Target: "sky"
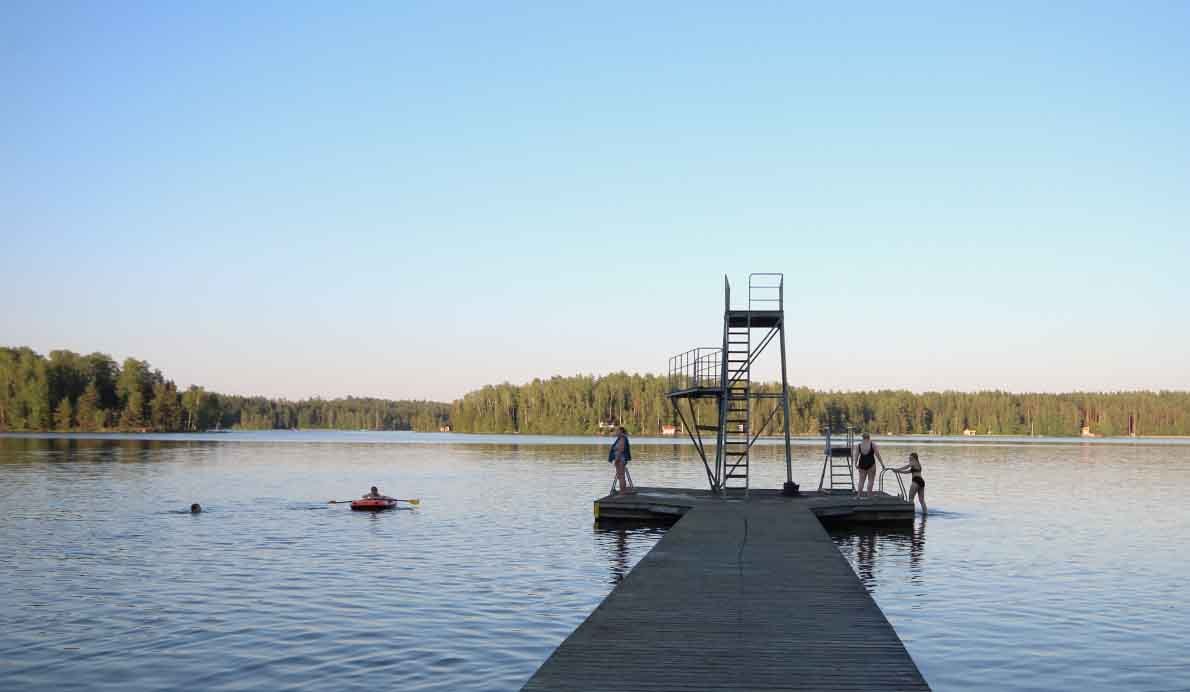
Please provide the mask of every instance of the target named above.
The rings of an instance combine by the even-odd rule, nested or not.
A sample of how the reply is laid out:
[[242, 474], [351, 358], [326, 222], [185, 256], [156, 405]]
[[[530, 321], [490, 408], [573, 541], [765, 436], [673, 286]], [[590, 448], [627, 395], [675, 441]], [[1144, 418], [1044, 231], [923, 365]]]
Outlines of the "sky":
[[664, 372], [669, 355], [721, 340], [724, 274], [741, 296], [751, 271], [784, 273], [790, 384], [826, 389], [1085, 391], [1190, 388], [1190, 3], [857, 3], [838, 10], [806, 3], [460, 3], [12, 2], [0, 7], [0, 344], [144, 358], [180, 385], [287, 398], [354, 395], [450, 400], [484, 384], [583, 373]]

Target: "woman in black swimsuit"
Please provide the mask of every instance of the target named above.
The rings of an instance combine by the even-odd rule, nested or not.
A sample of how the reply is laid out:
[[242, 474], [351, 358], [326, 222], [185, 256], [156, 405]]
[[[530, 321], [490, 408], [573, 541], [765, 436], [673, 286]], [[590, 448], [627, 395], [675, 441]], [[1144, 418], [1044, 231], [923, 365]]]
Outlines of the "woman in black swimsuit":
[[895, 473], [911, 473], [912, 476], [908, 499], [911, 504], [914, 500], [915, 496], [920, 504], [923, 515], [927, 514], [927, 507], [925, 499], [925, 481], [922, 475], [922, 468], [917, 452], [909, 454], [909, 462], [905, 466], [892, 469]]
[[862, 499], [865, 495], [865, 480], [867, 484], [867, 494], [873, 494], [876, 476], [875, 464], [878, 459], [883, 467], [883, 460], [876, 444], [871, 441], [869, 433], [863, 433], [861, 442], [856, 447], [855, 456], [858, 460], [856, 466], [858, 471], [859, 481], [857, 494]]

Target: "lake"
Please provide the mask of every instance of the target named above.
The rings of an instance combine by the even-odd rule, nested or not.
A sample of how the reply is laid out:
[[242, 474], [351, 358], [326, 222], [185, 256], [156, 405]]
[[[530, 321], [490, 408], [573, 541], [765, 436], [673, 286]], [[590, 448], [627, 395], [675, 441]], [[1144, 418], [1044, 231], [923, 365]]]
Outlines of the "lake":
[[[365, 689], [387, 684], [409, 690], [516, 690], [663, 534], [663, 529], [600, 530], [592, 526], [591, 500], [607, 492], [611, 474], [603, 439], [348, 432], [271, 432], [206, 435], [0, 435], [0, 689], [50, 690], [72, 685], [111, 690]], [[924, 465], [931, 515], [900, 531], [836, 530], [831, 535], [895, 627], [930, 684], [938, 690], [1190, 690], [1189, 514], [1184, 497], [1190, 484], [1190, 443], [1164, 440], [900, 440], [880, 440], [887, 462], [918, 450]], [[636, 439], [632, 472], [639, 484], [703, 487], [706, 477], [689, 444]], [[418, 510], [369, 514], [326, 502], [357, 497], [372, 485], [393, 496], [421, 498]], [[754, 486], [777, 487], [784, 478], [779, 447], [767, 444], [756, 449]], [[817, 486], [821, 442], [797, 441], [794, 478], [807, 487]], [[198, 501], [207, 511], [192, 517], [185, 510]]]

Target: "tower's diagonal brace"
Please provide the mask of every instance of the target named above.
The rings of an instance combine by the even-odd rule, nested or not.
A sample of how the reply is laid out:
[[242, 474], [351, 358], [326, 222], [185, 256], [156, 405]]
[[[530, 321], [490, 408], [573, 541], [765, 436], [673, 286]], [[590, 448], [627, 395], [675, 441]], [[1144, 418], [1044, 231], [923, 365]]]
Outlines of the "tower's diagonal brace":
[[689, 404], [691, 411], [691, 417], [693, 425], [688, 422], [676, 399], [671, 399], [674, 407], [686, 431], [702, 461], [712, 490], [717, 490], [717, 483], [708, 463], [704, 446], [702, 442], [700, 432], [696, 437], [697, 427], [697, 419], [693, 400], [691, 399]]
[[691, 399], [689, 404], [691, 415], [695, 428], [699, 432], [698, 437], [698, 444], [700, 448], [700, 456], [704, 463], [704, 469], [708, 469], [710, 484], [713, 491], [721, 487], [722, 481], [717, 467], [713, 475], [709, 473], [709, 464], [707, 455], [705, 449], [705, 444], [702, 439], [697, 413], [696, 400]]
[[762, 425], [751, 439], [748, 445], [749, 451], [755, 442], [773, 419], [779, 409], [775, 408], [770, 413], [768, 417]]
[[745, 369], [750, 369], [760, 354], [771, 341], [778, 332], [779, 327], [772, 327], [756, 348], [752, 349], [747, 362], [737, 370], [735, 376], [731, 378], [728, 383], [727, 387], [734, 385], [736, 381], [740, 378]]
[[698, 432], [698, 438], [697, 445], [700, 453], [700, 457], [704, 464], [704, 469], [707, 473], [709, 482], [713, 491], [718, 487], [720, 482], [718, 476], [711, 473], [710, 467], [701, 434], [697, 413], [696, 399], [689, 399], [688, 404], [695, 431]]

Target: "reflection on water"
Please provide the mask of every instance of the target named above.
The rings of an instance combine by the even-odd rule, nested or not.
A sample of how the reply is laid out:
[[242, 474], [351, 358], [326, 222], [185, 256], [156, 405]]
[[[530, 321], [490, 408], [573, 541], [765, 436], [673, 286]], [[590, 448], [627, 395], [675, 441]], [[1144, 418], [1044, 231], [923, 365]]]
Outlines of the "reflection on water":
[[605, 554], [609, 572], [608, 584], [614, 586], [620, 583], [636, 563], [664, 534], [666, 529], [659, 527], [642, 527], [626, 528], [595, 525], [594, 530], [596, 541]]
[[[665, 529], [592, 528], [591, 499], [604, 495], [611, 479], [604, 440], [371, 433], [236, 433], [227, 436], [0, 437], [0, 689], [55, 690], [80, 680], [99, 690], [218, 689], [374, 689], [378, 680], [397, 681], [404, 690], [516, 690], [660, 538]], [[1175, 689], [1190, 677], [1190, 609], [1183, 556], [1190, 552], [1190, 513], [1181, 510], [1190, 480], [1190, 445], [1175, 442], [1026, 444], [1008, 441], [974, 445], [924, 440], [881, 440], [890, 458], [918, 450], [929, 470], [931, 514], [900, 531], [831, 531], [834, 540], [890, 620], [933, 688], [940, 690]], [[641, 485], [704, 487], [704, 472], [690, 446], [661, 441], [634, 445], [633, 475]], [[374, 484], [394, 496], [422, 498], [419, 510], [373, 514], [326, 503], [359, 496]], [[779, 448], [769, 445], [754, 449], [753, 486], [779, 488], [785, 476]], [[794, 447], [794, 478], [809, 486], [822, 470], [817, 442]], [[188, 514], [192, 501], [205, 507], [201, 516]]]
[[968, 690], [1119, 689], [1158, 690], [1183, 688], [1190, 679], [1190, 658], [1162, 656], [1155, 661], [1153, 651], [1190, 651], [1190, 599], [1180, 585], [1185, 576], [1181, 558], [1190, 547], [1190, 513], [1141, 510], [1182, 505], [1181, 493], [1190, 483], [1190, 448], [1184, 444], [1120, 446], [1105, 446], [957, 448], [946, 454], [930, 449], [931, 512], [917, 519], [912, 531], [833, 531], [833, 539], [873, 595], [933, 688]]
[[866, 527], [830, 527], [828, 531], [837, 547], [851, 563], [857, 575], [869, 590], [874, 590], [877, 584], [881, 566], [904, 556], [906, 568], [905, 573], [898, 573], [898, 578], [905, 577], [911, 582], [921, 582], [925, 552], [925, 538], [928, 518], [919, 514], [912, 526]]
[[[349, 434], [336, 444], [324, 433], [314, 442], [54, 438], [0, 437], [0, 582], [5, 584], [0, 609], [0, 689], [49, 690], [83, 679], [91, 689], [374, 689], [377, 679], [396, 680], [407, 690], [515, 690], [661, 536], [657, 529], [592, 534], [591, 499], [605, 492], [608, 470], [602, 448], [567, 445], [440, 445], [359, 443]], [[422, 498], [417, 511], [357, 512], [327, 501], [356, 498], [374, 484], [396, 496]], [[200, 516], [187, 511], [193, 501], [204, 505]]]

